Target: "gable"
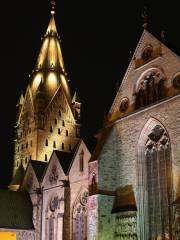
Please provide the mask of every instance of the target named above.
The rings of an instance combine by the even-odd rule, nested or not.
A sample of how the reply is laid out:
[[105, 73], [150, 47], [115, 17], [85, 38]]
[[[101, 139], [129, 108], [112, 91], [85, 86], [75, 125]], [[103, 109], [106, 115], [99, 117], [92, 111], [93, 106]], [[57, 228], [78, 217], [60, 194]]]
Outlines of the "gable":
[[33, 168], [31, 162], [29, 162], [29, 163], [24, 176], [21, 187], [22, 190], [26, 190], [31, 193], [31, 192], [36, 191], [37, 188], [39, 188], [39, 183]]
[[60, 164], [57, 156], [55, 152], [56, 151], [54, 151], [51, 156], [49, 161], [48, 166], [46, 169], [42, 182], [42, 186], [46, 189], [51, 188], [55, 186], [61, 185], [62, 183], [62, 181], [66, 180], [66, 175], [65, 175], [63, 170]]
[[[73, 158], [72, 164], [69, 171], [69, 179], [71, 183], [74, 182], [79, 181], [79, 180], [88, 178], [88, 163], [90, 159], [91, 155], [87, 147], [83, 141], [82, 139], [77, 147], [76, 151]], [[83, 159], [83, 169], [80, 169], [80, 160], [81, 156]]]
[[24, 117], [27, 122], [27, 119], [33, 118], [34, 114], [34, 108], [32, 99], [32, 95], [30, 87], [28, 86], [25, 96], [24, 103], [19, 116], [18, 122], [20, 123], [23, 119]]
[[112, 121], [129, 113], [135, 111], [136, 91], [137, 85], [139, 80], [143, 75], [145, 71], [149, 72], [153, 69], [164, 77], [164, 83], [166, 91], [166, 96], [172, 96], [176, 94], [176, 92], [173, 86], [172, 80], [175, 74], [180, 71], [180, 58], [157, 39], [146, 30], [144, 30], [138, 44], [130, 63], [128, 67], [116, 96], [109, 112], [109, 120]]

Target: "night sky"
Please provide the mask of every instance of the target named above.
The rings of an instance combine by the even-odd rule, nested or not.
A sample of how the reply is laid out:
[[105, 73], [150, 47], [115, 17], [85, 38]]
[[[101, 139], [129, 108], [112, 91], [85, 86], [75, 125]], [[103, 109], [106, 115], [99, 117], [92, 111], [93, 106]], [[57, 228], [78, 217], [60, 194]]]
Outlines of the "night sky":
[[[61, 46], [66, 69], [71, 85], [72, 89], [77, 88], [82, 104], [82, 136], [91, 151], [95, 142], [94, 137], [98, 129], [102, 127], [103, 117], [109, 110], [115, 96], [116, 92], [130, 60], [130, 51], [134, 51], [143, 30], [141, 14], [144, 6], [147, 6], [149, 18], [149, 31], [159, 38], [161, 29], [167, 31], [166, 44], [179, 54], [180, 45], [179, 20], [179, 12], [178, 1], [149, 1], [93, 0], [89, 1], [57, 0], [56, 9], [56, 24], [62, 41]], [[0, 101], [1, 105], [0, 132], [0, 186], [3, 187], [7, 185], [11, 179], [11, 175], [13, 159], [13, 147], [15, 116], [15, 106], [18, 100], [21, 91], [25, 92], [29, 80], [28, 76], [34, 68], [41, 45], [41, 38], [45, 32], [50, 19], [50, 0], [32, 0], [30, 1], [5, 1], [1, 2], [0, 22], [1, 23], [0, 34], [0, 78], [1, 88]]]

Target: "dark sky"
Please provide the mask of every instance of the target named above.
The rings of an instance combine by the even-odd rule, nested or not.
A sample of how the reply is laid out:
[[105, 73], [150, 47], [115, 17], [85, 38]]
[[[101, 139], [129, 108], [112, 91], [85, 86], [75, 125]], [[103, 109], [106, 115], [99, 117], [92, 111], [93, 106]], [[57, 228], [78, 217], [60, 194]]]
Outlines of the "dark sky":
[[[179, 21], [179, 12], [178, 1], [151, 1], [91, 0], [92, 1], [57, 0], [56, 9], [56, 24], [62, 41], [61, 45], [67, 73], [71, 81], [72, 87], [77, 88], [82, 102], [82, 134], [87, 145], [91, 146], [94, 141], [94, 136], [97, 131], [102, 125], [104, 113], [108, 112], [116, 93], [117, 83], [121, 81], [130, 59], [130, 50], [134, 51], [142, 32], [142, 24], [141, 13], [144, 6], [147, 6], [150, 24], [149, 25], [149, 31], [159, 38], [160, 32], [163, 28], [167, 33], [167, 45], [174, 49], [177, 53], [180, 46]], [[45, 33], [50, 17], [50, 1], [46, 0], [33, 0], [29, 1], [2, 1], [1, 5], [0, 20], [1, 25], [0, 32], [0, 78], [1, 88], [0, 101], [1, 105], [0, 132], [0, 185], [5, 186], [10, 182], [13, 159], [13, 147], [15, 115], [15, 106], [21, 91], [25, 92], [26, 87], [29, 81], [27, 76], [32, 70], [35, 64], [41, 45], [41, 37]]]

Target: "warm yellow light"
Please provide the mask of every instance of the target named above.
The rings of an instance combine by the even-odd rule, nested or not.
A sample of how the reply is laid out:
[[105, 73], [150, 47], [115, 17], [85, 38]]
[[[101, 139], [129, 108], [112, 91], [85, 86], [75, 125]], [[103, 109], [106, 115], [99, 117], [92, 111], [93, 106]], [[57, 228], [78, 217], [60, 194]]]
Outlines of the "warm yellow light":
[[51, 72], [48, 74], [47, 81], [48, 86], [51, 90], [56, 88], [58, 86], [58, 82], [56, 74], [53, 72]]
[[16, 240], [16, 233], [14, 232], [0, 232], [0, 240]]
[[61, 74], [60, 76], [61, 80], [61, 84], [62, 84], [64, 91], [65, 89], [66, 95], [71, 102], [71, 97], [69, 87], [66, 79], [64, 75]]
[[42, 73], [37, 73], [33, 80], [32, 85], [32, 90], [34, 93], [37, 89], [41, 81], [43, 76]]
[[40, 53], [38, 57], [38, 61], [36, 62], [38, 62], [38, 66], [41, 65], [42, 66], [45, 60], [45, 59], [47, 52], [49, 40], [50, 39], [46, 38], [43, 43]]
[[48, 55], [48, 59], [50, 67], [55, 66], [57, 62], [57, 55], [56, 42], [54, 38], [51, 38], [49, 44]]

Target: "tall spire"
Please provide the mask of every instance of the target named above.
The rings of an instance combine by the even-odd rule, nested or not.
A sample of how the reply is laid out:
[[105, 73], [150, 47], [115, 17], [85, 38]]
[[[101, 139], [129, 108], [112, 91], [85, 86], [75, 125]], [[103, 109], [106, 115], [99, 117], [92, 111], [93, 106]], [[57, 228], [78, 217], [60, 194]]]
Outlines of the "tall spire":
[[51, 1], [51, 17], [45, 34], [44, 34], [42, 46], [39, 54], [34, 72], [33, 72], [31, 89], [32, 88], [33, 97], [35, 97], [40, 83], [43, 84], [43, 88], [46, 94], [44, 94], [46, 103], [45, 106], [49, 103], [60, 85], [63, 89], [70, 104], [71, 102], [71, 98], [65, 68], [60, 45], [60, 38], [57, 31], [55, 20], [54, 15], [55, 17], [55, 1]]

